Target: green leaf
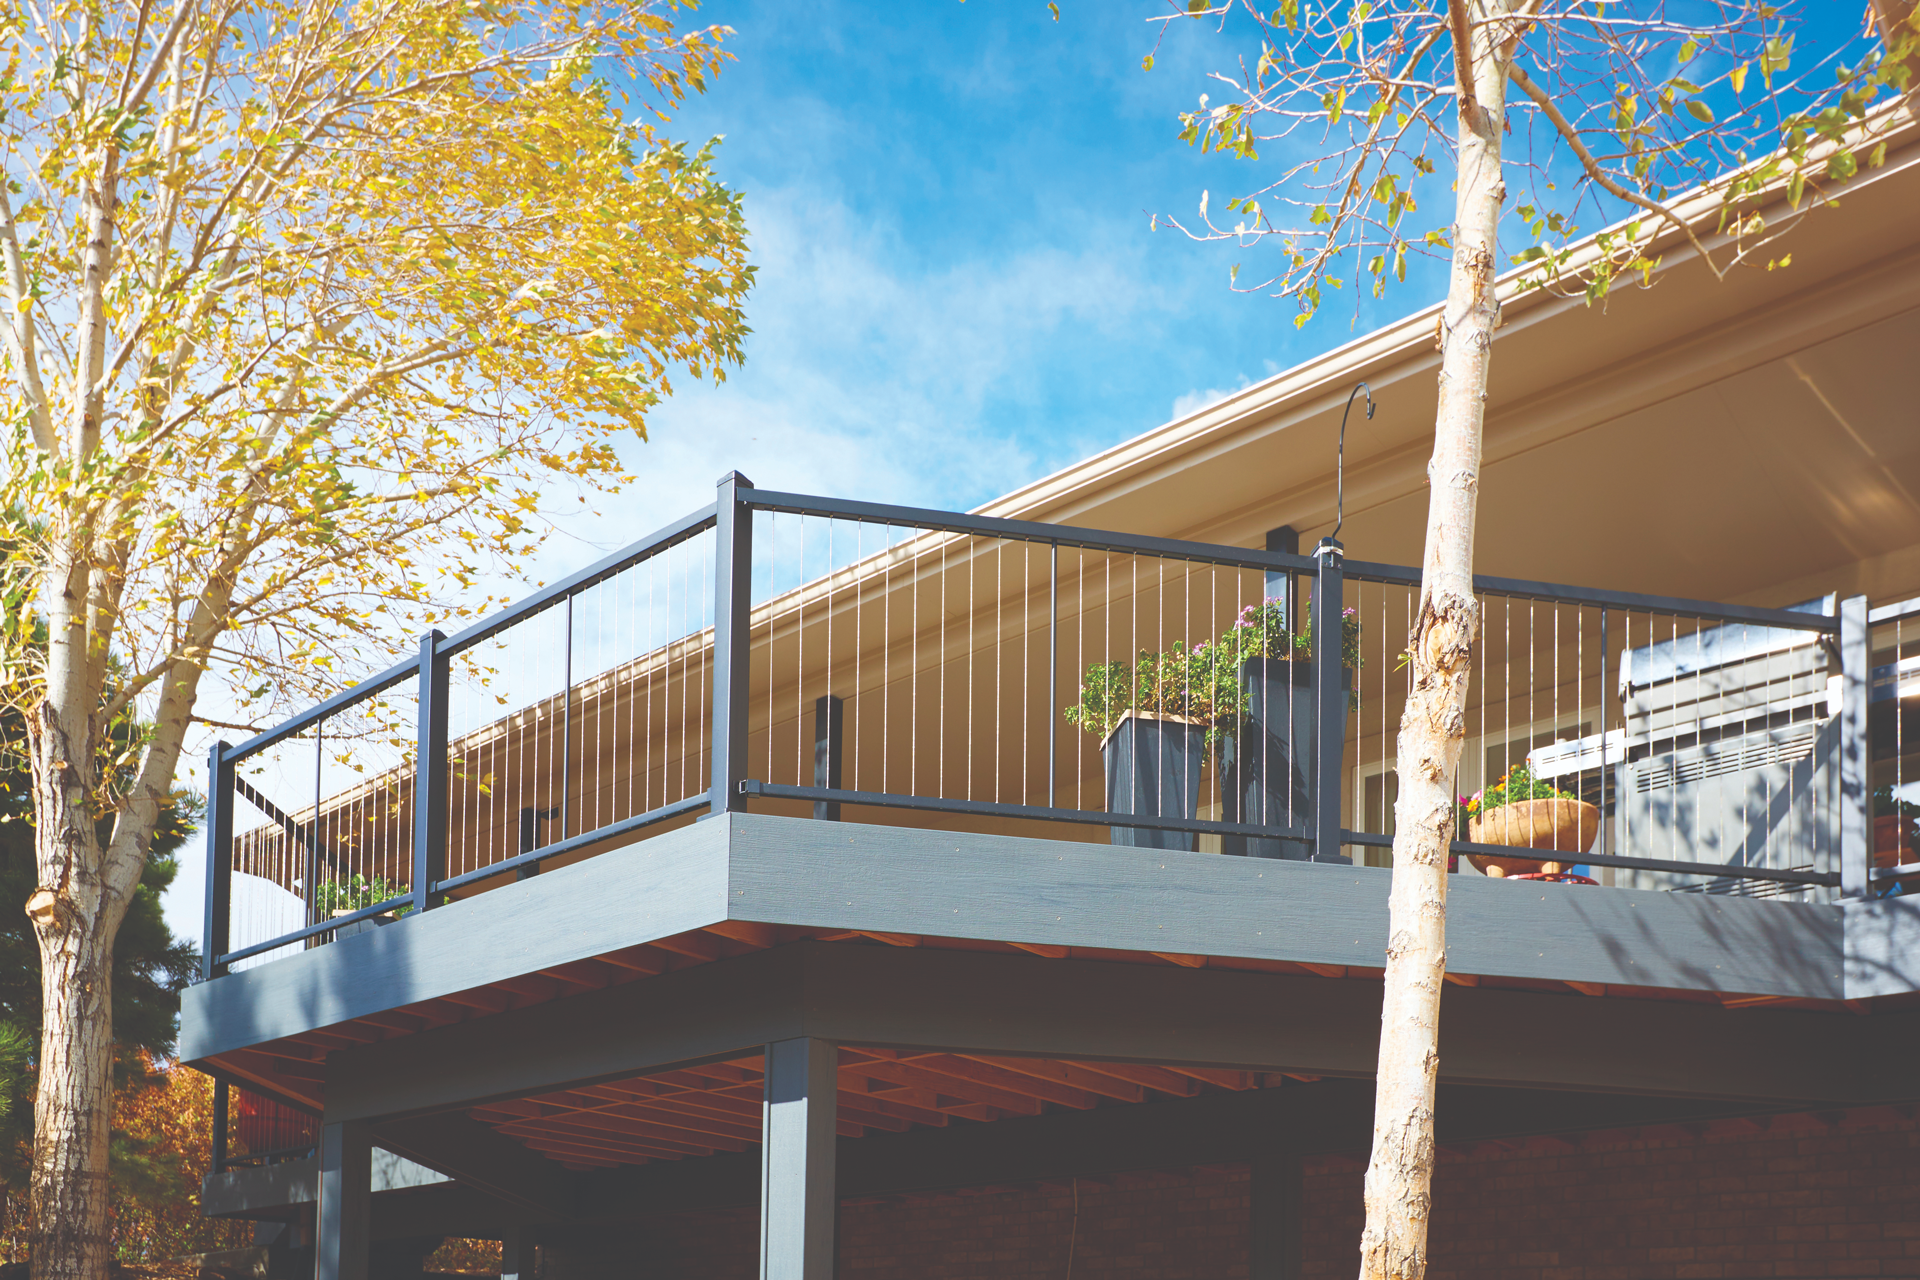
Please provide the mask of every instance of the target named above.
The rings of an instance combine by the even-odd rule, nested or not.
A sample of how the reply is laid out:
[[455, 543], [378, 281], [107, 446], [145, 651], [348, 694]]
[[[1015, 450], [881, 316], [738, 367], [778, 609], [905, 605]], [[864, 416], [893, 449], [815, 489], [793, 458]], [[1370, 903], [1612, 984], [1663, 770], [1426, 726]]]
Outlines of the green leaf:
[[1712, 124], [1715, 118], [1710, 108], [1702, 101], [1698, 99], [1689, 99], [1685, 105], [1692, 115], [1703, 123]]
[[1153, 55], [1149, 54], [1142, 58], [1142, 70], [1150, 72], [1153, 68], [1154, 64], [1154, 59]]

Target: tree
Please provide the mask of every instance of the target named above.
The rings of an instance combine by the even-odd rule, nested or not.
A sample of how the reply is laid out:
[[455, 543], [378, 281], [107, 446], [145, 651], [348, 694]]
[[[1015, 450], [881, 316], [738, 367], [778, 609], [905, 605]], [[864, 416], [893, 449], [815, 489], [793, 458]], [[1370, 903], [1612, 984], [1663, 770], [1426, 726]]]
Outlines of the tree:
[[[1831, 50], [1797, 73], [1792, 16], [1759, 0], [1723, 0], [1682, 18], [1676, 6], [1571, 0], [1383, 0], [1317, 6], [1286, 0], [1264, 15], [1247, 0], [1190, 0], [1167, 19], [1251, 20], [1260, 44], [1233, 73], [1215, 73], [1229, 100], [1182, 116], [1188, 141], [1257, 162], [1262, 148], [1288, 153], [1276, 172], [1225, 204], [1234, 224], [1214, 221], [1204, 194], [1195, 223], [1167, 220], [1193, 237], [1237, 240], [1261, 265], [1254, 288], [1295, 301], [1303, 324], [1332, 290], [1367, 278], [1376, 297], [1422, 252], [1448, 258], [1447, 292], [1437, 332], [1441, 369], [1418, 611], [1408, 642], [1412, 687], [1397, 736], [1400, 775], [1372, 1152], [1366, 1179], [1361, 1276], [1416, 1279], [1425, 1273], [1445, 939], [1446, 871], [1478, 608], [1473, 588], [1474, 536], [1485, 394], [1499, 307], [1501, 224], [1511, 184], [1531, 187], [1513, 210], [1520, 287], [1579, 291], [1597, 301], [1618, 283], [1649, 283], [1660, 253], [1690, 252], [1719, 277], [1742, 264], [1786, 265], [1791, 256], [1765, 257], [1786, 226], [1766, 222], [1760, 206], [1781, 195], [1797, 213], [1820, 202], [1824, 188], [1882, 161], [1889, 114], [1874, 105], [1908, 87], [1917, 42], [1911, 0], [1874, 0], [1888, 41], [1884, 57], [1861, 41]], [[1451, 221], [1421, 228], [1422, 205], [1440, 206], [1451, 182]], [[1579, 244], [1579, 219], [1619, 220]]]
[[[35, 1277], [102, 1278], [109, 1257], [102, 1174], [109, 1138], [113, 942], [134, 898], [193, 721], [240, 727], [391, 650], [406, 631], [458, 611], [448, 598], [535, 544], [541, 495], [558, 480], [605, 486], [627, 481], [615, 444], [637, 434], [677, 368], [716, 378], [740, 356], [747, 268], [741, 207], [713, 174], [710, 149], [692, 152], [658, 134], [672, 107], [720, 69], [722, 28], [677, 32], [663, 3], [391, 0], [366, 9], [257, 0], [92, 0], [79, 6], [0, 0], [0, 330], [9, 389], [1, 507], [23, 533], [0, 588], [11, 609], [4, 682], [25, 690], [38, 884], [28, 904], [44, 971], [32, 1182]], [[203, 709], [202, 678], [217, 668], [233, 697]], [[144, 729], [123, 743], [103, 730], [131, 706]], [[646, 113], [628, 123], [622, 85], [640, 96]], [[32, 617], [45, 625], [44, 653], [27, 642]]]

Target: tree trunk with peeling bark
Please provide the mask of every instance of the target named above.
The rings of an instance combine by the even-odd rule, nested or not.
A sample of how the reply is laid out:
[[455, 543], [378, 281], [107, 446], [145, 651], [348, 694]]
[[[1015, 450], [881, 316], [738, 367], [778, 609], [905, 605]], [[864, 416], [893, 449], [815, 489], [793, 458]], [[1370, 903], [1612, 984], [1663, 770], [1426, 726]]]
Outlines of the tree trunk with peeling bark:
[[1455, 56], [1461, 81], [1455, 233], [1449, 288], [1439, 332], [1442, 359], [1419, 609], [1409, 644], [1413, 683], [1397, 739], [1399, 785], [1372, 1153], [1365, 1180], [1366, 1223], [1361, 1244], [1363, 1280], [1417, 1280], [1425, 1274], [1431, 1205], [1439, 1017], [1446, 962], [1445, 931], [1448, 851], [1455, 823], [1455, 780], [1465, 735], [1465, 706], [1479, 615], [1473, 584], [1475, 516], [1491, 344], [1499, 313], [1495, 289], [1498, 221], [1505, 196], [1501, 154], [1507, 69], [1513, 34], [1505, 28], [1510, 6], [1501, 0], [1454, 0], [1456, 41], [1464, 25], [1472, 31]]

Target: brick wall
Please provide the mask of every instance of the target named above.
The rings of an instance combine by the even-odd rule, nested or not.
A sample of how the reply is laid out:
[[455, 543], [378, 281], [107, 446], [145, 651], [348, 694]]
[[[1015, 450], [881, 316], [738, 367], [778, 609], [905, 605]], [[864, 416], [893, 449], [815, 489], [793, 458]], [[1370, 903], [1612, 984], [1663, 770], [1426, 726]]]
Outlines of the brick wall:
[[[1442, 1151], [1437, 1175], [1429, 1277], [1433, 1280], [1825, 1280], [1831, 1277], [1920, 1276], [1920, 1125], [1901, 1113], [1880, 1110], [1597, 1133]], [[1062, 1184], [846, 1203], [841, 1209], [840, 1280], [1067, 1280], [1070, 1248], [1074, 1280], [1230, 1280], [1247, 1275], [1248, 1176], [1243, 1166], [1132, 1174], [1077, 1186]], [[751, 1280], [755, 1267], [755, 1215], [745, 1210], [649, 1223], [646, 1275], [689, 1280]], [[1363, 1163], [1354, 1157], [1310, 1160], [1304, 1182], [1304, 1280], [1346, 1280], [1356, 1272]]]

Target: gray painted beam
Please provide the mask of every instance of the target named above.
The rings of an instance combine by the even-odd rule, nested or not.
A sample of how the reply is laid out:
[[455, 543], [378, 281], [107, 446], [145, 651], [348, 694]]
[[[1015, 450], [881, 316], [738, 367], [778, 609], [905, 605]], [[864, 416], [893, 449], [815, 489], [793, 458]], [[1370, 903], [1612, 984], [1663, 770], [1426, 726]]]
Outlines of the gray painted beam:
[[375, 1127], [375, 1135], [383, 1147], [513, 1206], [537, 1222], [565, 1217], [574, 1198], [573, 1180], [566, 1170], [485, 1124], [455, 1111], [384, 1122]]
[[385, 1041], [334, 1052], [328, 1058], [326, 1113], [329, 1119], [392, 1117], [423, 1113], [756, 1052], [768, 1041], [803, 1034], [801, 974], [793, 952], [779, 948]]
[[[201, 1204], [203, 1216], [254, 1216], [264, 1212], [317, 1201], [319, 1190], [319, 1159], [312, 1157], [263, 1166], [239, 1166], [203, 1178]], [[449, 1177], [376, 1145], [370, 1156], [370, 1186], [374, 1194], [448, 1183]]]
[[[1321, 1075], [1371, 1076], [1377, 1051], [1380, 989], [1377, 984], [1218, 969], [1191, 969], [974, 952], [809, 942], [793, 945], [330, 1054], [327, 1119], [377, 1118], [441, 1110], [746, 1054], [773, 1040], [809, 1035], [844, 1043], [1001, 1054], [1212, 1066]], [[1760, 1105], [1901, 1100], [1916, 1093], [1905, 1066], [1920, 1056], [1920, 1013], [1847, 1018], [1819, 1012], [1448, 987], [1442, 1020], [1442, 1079], [1455, 1083], [1594, 1090], [1738, 1100]]]
[[769, 1043], [765, 1048], [760, 1235], [761, 1280], [833, 1280], [835, 1256], [838, 1049], [833, 1043], [815, 1038], [795, 1038]]
[[371, 1130], [364, 1122], [322, 1125], [318, 1158], [318, 1195], [315, 1236], [315, 1280], [367, 1280], [369, 1269], [371, 1186]]
[[[1365, 1156], [1370, 1138], [1373, 1086], [1365, 1081], [1327, 1080], [1314, 1084], [1037, 1116], [839, 1140], [839, 1193], [842, 1197], [943, 1191], [961, 1187], [1041, 1181], [1218, 1163], [1250, 1163], [1282, 1148], [1303, 1155], [1336, 1153]], [[1752, 1107], [1689, 1100], [1442, 1085], [1437, 1106], [1437, 1140], [1444, 1145], [1651, 1124], [1693, 1123], [1754, 1112]], [[609, 1171], [583, 1183], [581, 1221], [617, 1221], [651, 1213], [752, 1203], [758, 1192], [759, 1161], [754, 1153], [731, 1154]]]

